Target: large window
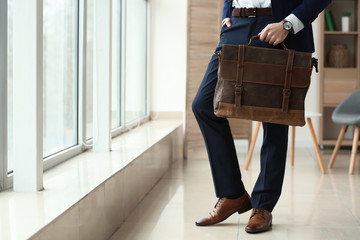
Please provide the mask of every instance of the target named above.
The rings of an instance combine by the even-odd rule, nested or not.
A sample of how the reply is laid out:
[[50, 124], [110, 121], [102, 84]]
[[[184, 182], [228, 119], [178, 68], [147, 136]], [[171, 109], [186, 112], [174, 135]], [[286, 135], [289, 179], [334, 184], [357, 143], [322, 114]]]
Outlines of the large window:
[[86, 109], [85, 111], [86, 113], [85, 117], [86, 119], [86, 139], [89, 139], [93, 137], [93, 73], [94, 75], [93, 66], [93, 48], [94, 40], [93, 42], [94, 28], [94, 0], [87, 0], [86, 13], [86, 37], [85, 35], [86, 40], [85, 45], [86, 43], [86, 66], [85, 81], [86, 89], [85, 87], [86, 101], [85, 105]]
[[[77, 86], [78, 50], [78, 0], [43, 0], [43, 56], [43, 95], [44, 105], [43, 112], [44, 120], [43, 141], [44, 157], [48, 156], [77, 144], [77, 134], [78, 130], [77, 121]], [[12, 109], [13, 57], [13, 10], [14, 0], [8, 0], [8, 46], [7, 50], [8, 54], [7, 62], [8, 70], [8, 165], [8, 172], [11, 172], [13, 168], [12, 151], [13, 138], [12, 137], [12, 119], [13, 113]]]
[[0, 1], [0, 191], [5, 188], [9, 186], [8, 170], [11, 163], [9, 156], [9, 152], [10, 146], [13, 143], [8, 141], [12, 139], [12, 133], [9, 128], [12, 127], [8, 125], [12, 109], [8, 109], [9, 101], [8, 96], [8, 92], [10, 88], [8, 81], [8, 74], [9, 68], [8, 64], [9, 58], [9, 48], [8, 41], [10, 37], [7, 33], [7, 30], [11, 24], [9, 21], [9, 12], [13, 11], [12, 5], [8, 6], [7, 1]]
[[[112, 128], [116, 129], [134, 121], [140, 120], [148, 114], [147, 103], [147, 53], [148, 3], [146, 0], [113, 0], [112, 5], [113, 10], [112, 13], [112, 80], [112, 106], [111, 110], [112, 116]], [[87, 121], [86, 134], [86, 138], [89, 139], [93, 136], [92, 120], [93, 116], [93, 84], [93, 36], [94, 18], [93, 14], [94, 0], [87, 0], [87, 43], [86, 62], [87, 66], [86, 79], [86, 117]]]
[[125, 123], [128, 123], [146, 115], [147, 111], [146, 101], [147, 103], [147, 60], [147, 0], [125, 0], [126, 4], [125, 25], [126, 23], [125, 34], [125, 46], [126, 50], [125, 61], [125, 117]]
[[8, 151], [7, 158], [7, 171], [10, 172], [13, 170], [13, 153], [12, 149], [13, 141], [13, 131], [12, 133], [13, 126], [12, 122], [13, 116], [12, 98], [13, 72], [13, 15], [13, 10], [14, 0], [8, 0], [8, 9], [7, 40], [7, 84], [8, 88], [7, 99], [7, 121], [8, 131], [7, 129], [8, 136], [7, 147]]
[[112, 113], [112, 129], [118, 128], [122, 125], [121, 118], [121, 79], [121, 56], [122, 52], [121, 49], [122, 45], [121, 38], [121, 9], [122, 11], [121, 5], [122, 1], [118, 0], [113, 1], [112, 22], [112, 82], [112, 105], [111, 109]]
[[[46, 161], [46, 167], [50, 167], [82, 151], [83, 139], [89, 140], [94, 136], [93, 127], [93, 91], [94, 61], [93, 57], [94, 39], [94, 0], [43, 0], [43, 155], [43, 159], [52, 160], [56, 158], [56, 161]], [[148, 115], [147, 102], [147, 31], [148, 9], [146, 0], [112, 0], [111, 47], [111, 85], [111, 100], [112, 128], [116, 135], [126, 129], [127, 125], [140, 120]], [[12, 135], [13, 123], [13, 64], [13, 36], [13, 26], [14, 8], [14, 0], [7, 0], [7, 6], [8, 20], [6, 26], [1, 28], [7, 35], [1, 32], [0, 37], [7, 38], [7, 46], [3, 46], [7, 53], [7, 112], [2, 115], [7, 122], [7, 159], [0, 159], [8, 164], [1, 164], [8, 167], [2, 174], [12, 173], [13, 167], [13, 139]], [[76, 148], [77, 153], [71, 152]]]
[[[122, 0], [113, 0], [112, 10], [112, 70], [111, 74], [112, 80], [112, 89], [111, 97], [112, 105], [111, 109], [112, 115], [112, 129], [120, 128], [123, 124], [121, 120], [122, 115], [121, 114], [121, 55], [122, 53], [121, 48], [122, 44], [121, 39], [121, 25], [122, 21], [121, 17], [122, 5]], [[94, 0], [87, 0], [86, 35], [86, 107], [86, 138], [89, 139], [93, 137], [93, 73], [93, 63], [94, 61], [93, 56], [94, 38], [93, 40], [94, 30]]]
[[77, 107], [78, 89], [77, 67], [78, 67], [78, 0], [43, 0], [43, 15], [43, 81], [44, 85], [43, 89], [44, 117], [44, 137], [43, 141], [44, 157], [78, 144], [78, 111]]

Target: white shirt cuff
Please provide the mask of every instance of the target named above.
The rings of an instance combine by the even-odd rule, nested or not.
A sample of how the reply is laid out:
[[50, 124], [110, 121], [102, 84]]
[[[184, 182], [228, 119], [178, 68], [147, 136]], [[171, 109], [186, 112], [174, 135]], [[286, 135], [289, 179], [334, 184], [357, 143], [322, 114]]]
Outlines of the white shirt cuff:
[[292, 23], [293, 27], [294, 33], [295, 34], [302, 30], [304, 28], [304, 24], [293, 14], [291, 14], [284, 19]]

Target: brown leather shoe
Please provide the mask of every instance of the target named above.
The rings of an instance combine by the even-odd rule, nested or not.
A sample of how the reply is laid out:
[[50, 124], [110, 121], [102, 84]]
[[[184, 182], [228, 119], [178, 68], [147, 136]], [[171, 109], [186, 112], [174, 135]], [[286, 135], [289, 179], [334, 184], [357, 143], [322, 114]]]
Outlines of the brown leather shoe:
[[267, 211], [268, 210], [262, 209], [254, 208], [252, 212], [251, 216], [247, 225], [245, 229], [246, 232], [251, 233], [256, 233], [263, 232], [269, 230], [272, 224], [272, 216], [271, 212]]
[[245, 212], [251, 209], [252, 208], [251, 201], [250, 197], [246, 191], [241, 197], [236, 199], [220, 198], [216, 204], [214, 209], [209, 214], [209, 215], [199, 220], [194, 223], [198, 226], [206, 226], [218, 223], [223, 221], [229, 217], [231, 215], [236, 212], [240, 214]]

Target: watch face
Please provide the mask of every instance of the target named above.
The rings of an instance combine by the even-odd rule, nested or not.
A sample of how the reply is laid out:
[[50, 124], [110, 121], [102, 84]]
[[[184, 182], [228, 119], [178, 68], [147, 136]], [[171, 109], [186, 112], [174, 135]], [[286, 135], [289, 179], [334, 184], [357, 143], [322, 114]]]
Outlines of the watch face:
[[287, 21], [283, 23], [283, 26], [285, 30], [290, 31], [292, 28], [292, 24], [289, 22]]

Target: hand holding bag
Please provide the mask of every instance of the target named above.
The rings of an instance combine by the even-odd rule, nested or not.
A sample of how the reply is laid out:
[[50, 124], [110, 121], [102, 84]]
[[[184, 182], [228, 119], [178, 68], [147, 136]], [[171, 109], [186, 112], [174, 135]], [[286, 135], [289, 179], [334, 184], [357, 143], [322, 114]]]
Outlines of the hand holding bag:
[[259, 38], [259, 36], [253, 36], [248, 45], [223, 45], [222, 51], [218, 54], [219, 58], [218, 80], [214, 96], [214, 112], [217, 117], [235, 118], [274, 123], [297, 126], [301, 126], [305, 125], [304, 111], [304, 103], [307, 92], [310, 85], [310, 80], [313, 66], [317, 67], [317, 59], [313, 58], [311, 53], [299, 52], [287, 49], [283, 43], [282, 45], [284, 49], [263, 48], [250, 46], [253, 40]]

